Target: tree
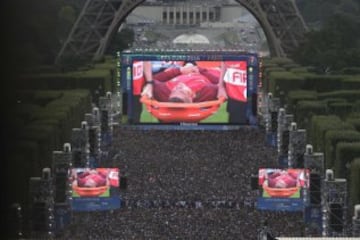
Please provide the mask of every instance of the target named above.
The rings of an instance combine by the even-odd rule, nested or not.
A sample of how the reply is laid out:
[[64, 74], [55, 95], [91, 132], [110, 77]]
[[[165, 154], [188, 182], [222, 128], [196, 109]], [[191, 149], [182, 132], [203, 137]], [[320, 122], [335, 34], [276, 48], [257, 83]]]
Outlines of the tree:
[[339, 70], [345, 67], [358, 66], [360, 59], [359, 51], [360, 45], [360, 18], [352, 15], [344, 14], [338, 14], [326, 21], [321, 29], [322, 30], [313, 30], [306, 34], [304, 43], [293, 53], [293, 59], [301, 64], [314, 66], [322, 71], [335, 70]]
[[116, 33], [114, 37], [110, 43], [108, 48], [106, 52], [108, 54], [112, 54], [116, 52], [117, 51], [121, 51], [127, 49], [131, 46], [134, 41], [134, 33], [133, 29], [129, 28], [125, 28], [118, 32]]

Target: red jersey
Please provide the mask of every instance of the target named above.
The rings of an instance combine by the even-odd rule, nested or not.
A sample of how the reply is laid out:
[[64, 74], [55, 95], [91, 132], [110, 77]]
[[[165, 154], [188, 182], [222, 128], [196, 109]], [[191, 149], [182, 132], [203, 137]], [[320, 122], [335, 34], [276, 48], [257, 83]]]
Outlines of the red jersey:
[[225, 84], [226, 91], [228, 96], [232, 99], [245, 102], [247, 101], [247, 63], [244, 61], [226, 61], [225, 64], [226, 68], [223, 80], [224, 80]]
[[181, 82], [188, 86], [191, 90], [195, 93], [201, 90], [205, 86], [209, 84], [217, 84], [220, 75], [220, 71], [216, 69], [204, 69], [200, 70], [200, 73], [181, 74], [180, 69], [174, 68], [165, 71], [161, 73], [155, 74], [154, 79], [162, 82], [166, 82], [166, 87], [171, 91], [175, 86]]
[[188, 74], [184, 75], [180, 75], [174, 78], [173, 78], [167, 82], [166, 81], [166, 86], [168, 87], [170, 91], [178, 84], [181, 82], [185, 84], [187, 86], [195, 93], [201, 90], [205, 85], [209, 84], [209, 80], [204, 76], [200, 74]]

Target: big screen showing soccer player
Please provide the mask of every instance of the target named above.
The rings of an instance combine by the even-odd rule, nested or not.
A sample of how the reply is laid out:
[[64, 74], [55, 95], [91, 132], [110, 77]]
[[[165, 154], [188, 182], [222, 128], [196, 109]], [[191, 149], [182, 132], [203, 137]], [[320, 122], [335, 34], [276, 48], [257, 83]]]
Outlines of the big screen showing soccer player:
[[120, 207], [119, 185], [119, 168], [72, 168], [71, 171], [70, 183], [72, 188], [72, 209], [75, 211], [92, 211], [103, 210], [116, 209]]
[[256, 107], [257, 93], [258, 61], [256, 54], [224, 54], [220, 55], [204, 54], [135, 54], [122, 54], [122, 90], [127, 93], [127, 111], [129, 123], [138, 124], [214, 125], [255, 125], [257, 111]]
[[260, 168], [259, 171], [259, 183], [260, 195], [258, 199], [257, 208], [265, 210], [271, 210], [294, 211], [302, 211], [303, 205], [304, 190], [309, 187], [309, 170], [305, 169], [282, 169], [264, 168]]

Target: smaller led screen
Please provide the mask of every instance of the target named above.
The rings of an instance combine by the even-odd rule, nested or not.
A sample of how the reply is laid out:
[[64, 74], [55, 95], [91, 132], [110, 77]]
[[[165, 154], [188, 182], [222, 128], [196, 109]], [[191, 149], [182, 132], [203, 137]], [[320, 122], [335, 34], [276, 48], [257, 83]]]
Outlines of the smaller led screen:
[[88, 211], [103, 210], [119, 208], [120, 207], [119, 188], [119, 168], [72, 168], [71, 171], [71, 175], [70, 180], [72, 188], [72, 201], [73, 210], [78, 211]]
[[262, 209], [279, 210], [287, 210], [291, 211], [298, 210], [302, 210], [303, 206], [303, 189], [308, 188], [309, 186], [309, 171], [305, 169], [282, 169], [264, 168], [260, 168], [259, 171], [259, 177], [258, 182], [260, 191], [260, 195], [258, 199], [258, 208]]

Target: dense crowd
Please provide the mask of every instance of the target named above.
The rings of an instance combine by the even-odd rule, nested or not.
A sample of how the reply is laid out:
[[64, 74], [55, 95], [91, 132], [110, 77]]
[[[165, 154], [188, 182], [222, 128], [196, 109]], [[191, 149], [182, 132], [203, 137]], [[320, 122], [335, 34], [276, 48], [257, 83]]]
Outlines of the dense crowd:
[[111, 166], [119, 167], [122, 175], [126, 175], [128, 180], [127, 189], [121, 192], [122, 202], [122, 207], [118, 210], [102, 212], [74, 213], [71, 226], [67, 228], [64, 237], [68, 239], [257, 239], [258, 231], [267, 225], [276, 236], [302, 236], [302, 213], [260, 211], [256, 209], [256, 199], [259, 190], [252, 190], [250, 182], [251, 175], [257, 173], [259, 167], [275, 167], [277, 158], [276, 149], [266, 146], [264, 133], [261, 129], [247, 128], [225, 131], [180, 131], [127, 129], [119, 127], [115, 129], [113, 145], [114, 157], [107, 164]]

